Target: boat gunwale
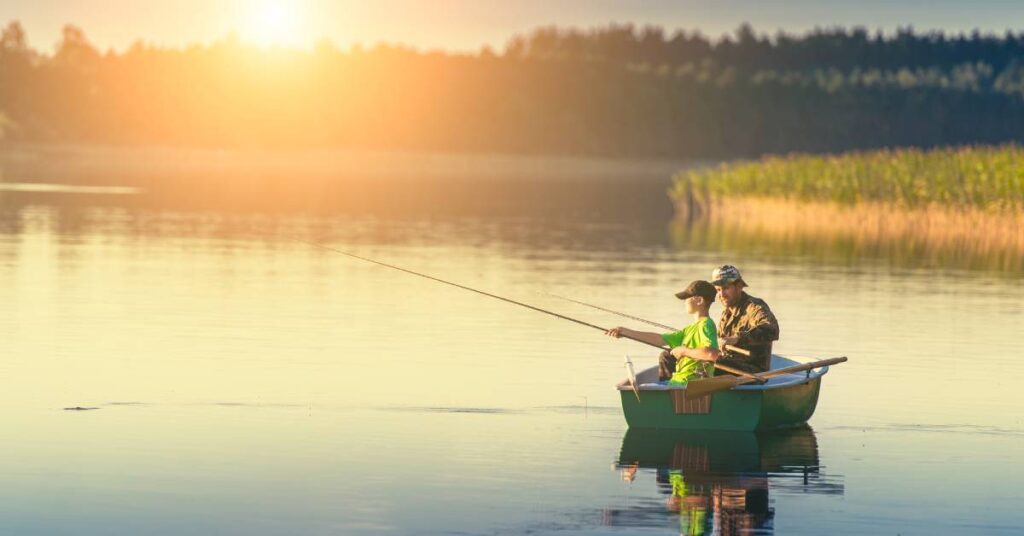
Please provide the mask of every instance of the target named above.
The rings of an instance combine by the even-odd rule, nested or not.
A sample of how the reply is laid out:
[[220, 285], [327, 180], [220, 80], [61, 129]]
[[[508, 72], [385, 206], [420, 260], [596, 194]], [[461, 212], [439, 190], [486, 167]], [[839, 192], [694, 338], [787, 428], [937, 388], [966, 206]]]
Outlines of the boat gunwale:
[[[766, 391], [780, 389], [805, 384], [822, 377], [829, 371], [829, 365], [816, 369], [812, 369], [808, 372], [800, 372], [782, 375], [769, 379], [765, 384], [746, 384], [734, 387], [730, 390], [741, 391]], [[639, 391], [664, 391], [685, 390], [687, 385], [652, 383], [642, 383], [636, 386]], [[774, 369], [802, 364], [802, 362], [776, 354], [772, 354], [772, 363]], [[615, 386], [620, 391], [633, 391], [632, 387], [627, 378]], [[640, 371], [637, 377], [658, 369], [656, 365]], [[795, 356], [812, 362], [819, 359], [802, 358], [802, 356]]]

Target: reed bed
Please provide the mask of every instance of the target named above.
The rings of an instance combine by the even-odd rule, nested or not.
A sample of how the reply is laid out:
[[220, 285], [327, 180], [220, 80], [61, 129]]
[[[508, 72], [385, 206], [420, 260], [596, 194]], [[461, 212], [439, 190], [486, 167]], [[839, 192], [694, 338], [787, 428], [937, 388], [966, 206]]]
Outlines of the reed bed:
[[902, 245], [912, 248], [917, 255], [935, 259], [964, 258], [987, 259], [990, 268], [1017, 270], [1024, 255], [1024, 148], [1014, 145], [926, 150], [906, 149], [848, 153], [831, 156], [795, 155], [763, 158], [759, 161], [725, 164], [716, 168], [689, 171], [677, 174], [672, 194], [681, 220], [699, 219], [736, 235], [757, 236], [759, 241], [785, 244], [818, 242], [822, 247], [840, 242], [853, 251], [893, 251]]
[[769, 156], [757, 161], [724, 164], [715, 168], [685, 171], [677, 175], [672, 193], [674, 199], [690, 208], [705, 208], [716, 199], [728, 197], [754, 197], [806, 201], [829, 202], [846, 205], [868, 202], [883, 203], [903, 208], [918, 208], [933, 205], [990, 210], [1024, 209], [1024, 146], [1003, 145], [936, 149], [932, 150], [904, 149], [853, 152], [827, 156], [809, 155]]
[[856, 205], [837, 205], [833, 203], [761, 199], [732, 199], [697, 220], [679, 219], [673, 228], [675, 240], [683, 247], [771, 256], [811, 258], [830, 262], [849, 263], [871, 258], [883, 259], [899, 267], [975, 269], [1015, 272], [1024, 271], [1024, 212], [1003, 211], [998, 213], [977, 209], [951, 209], [935, 205], [912, 210], [892, 210], [891, 206], [879, 203], [864, 203]]

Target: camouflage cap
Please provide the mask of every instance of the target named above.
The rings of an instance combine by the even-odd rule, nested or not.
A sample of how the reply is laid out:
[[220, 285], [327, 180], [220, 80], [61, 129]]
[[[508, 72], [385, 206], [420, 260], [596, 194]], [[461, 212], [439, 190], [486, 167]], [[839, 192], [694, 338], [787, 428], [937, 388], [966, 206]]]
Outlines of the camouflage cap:
[[731, 265], [723, 265], [713, 270], [712, 275], [712, 284], [716, 286], [723, 286], [733, 282], [738, 282], [743, 286], [747, 286], [746, 282], [743, 280], [742, 276], [737, 268]]
[[712, 284], [703, 280], [697, 280], [692, 282], [682, 291], [675, 294], [678, 299], [684, 300], [694, 296], [699, 296], [704, 298], [709, 303], [713, 302], [716, 295], [716, 290]]

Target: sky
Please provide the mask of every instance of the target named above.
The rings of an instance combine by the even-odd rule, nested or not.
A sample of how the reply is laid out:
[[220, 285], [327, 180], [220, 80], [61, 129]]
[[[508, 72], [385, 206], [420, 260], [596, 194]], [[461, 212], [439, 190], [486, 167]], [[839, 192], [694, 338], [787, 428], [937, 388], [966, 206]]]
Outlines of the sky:
[[908, 24], [919, 30], [1004, 32], [1024, 30], [1024, 1], [996, 0], [955, 1], [803, 0], [508, 0], [494, 3], [470, 0], [121, 0], [1, 0], [0, 25], [14, 20], [21, 21], [33, 49], [50, 52], [59, 39], [61, 27], [68, 23], [78, 25], [97, 48], [123, 50], [137, 40], [161, 46], [177, 47], [220, 40], [232, 33], [250, 43], [308, 48], [324, 37], [342, 48], [354, 44], [371, 45], [381, 42], [410, 45], [423, 50], [475, 51], [486, 45], [500, 51], [512, 35], [550, 24], [585, 28], [616, 23], [654, 24], [669, 29], [699, 30], [712, 38], [733, 32], [742, 22], [750, 22], [758, 33], [803, 32], [818, 26], [862, 26], [889, 31]]

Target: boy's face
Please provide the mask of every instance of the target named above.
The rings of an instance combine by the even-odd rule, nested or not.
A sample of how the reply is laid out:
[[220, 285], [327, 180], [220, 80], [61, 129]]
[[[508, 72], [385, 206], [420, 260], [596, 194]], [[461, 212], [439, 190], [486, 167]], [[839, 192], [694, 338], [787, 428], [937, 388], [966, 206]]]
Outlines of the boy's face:
[[703, 307], [705, 306], [705, 302], [704, 298], [697, 296], [693, 296], [685, 300], [687, 314], [694, 314], [700, 312]]

